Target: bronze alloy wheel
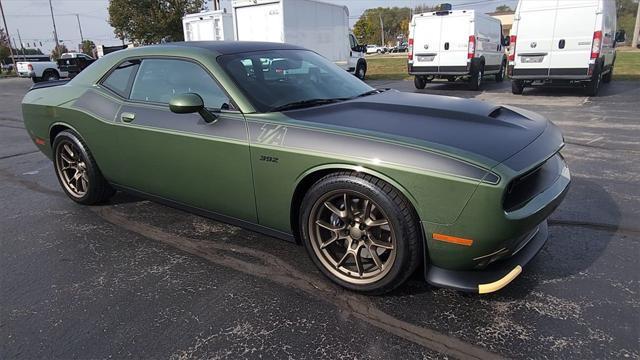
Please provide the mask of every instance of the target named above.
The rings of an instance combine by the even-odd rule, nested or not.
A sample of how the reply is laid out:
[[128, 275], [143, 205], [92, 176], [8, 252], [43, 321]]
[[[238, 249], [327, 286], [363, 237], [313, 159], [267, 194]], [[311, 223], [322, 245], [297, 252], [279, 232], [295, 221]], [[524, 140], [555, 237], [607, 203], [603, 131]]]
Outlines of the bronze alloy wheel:
[[308, 230], [313, 250], [323, 266], [335, 276], [349, 283], [362, 285], [373, 283], [385, 277], [392, 267], [396, 259], [396, 241], [393, 229], [384, 210], [372, 200], [359, 192], [348, 190], [338, 190], [327, 193], [316, 202], [311, 211], [308, 223]]
[[89, 190], [90, 183], [87, 171], [87, 166], [85, 162], [82, 158], [79, 150], [72, 141], [64, 140], [58, 145], [55, 159], [56, 163], [56, 170], [60, 179], [62, 184], [70, 195], [77, 198], [81, 198], [85, 196]]

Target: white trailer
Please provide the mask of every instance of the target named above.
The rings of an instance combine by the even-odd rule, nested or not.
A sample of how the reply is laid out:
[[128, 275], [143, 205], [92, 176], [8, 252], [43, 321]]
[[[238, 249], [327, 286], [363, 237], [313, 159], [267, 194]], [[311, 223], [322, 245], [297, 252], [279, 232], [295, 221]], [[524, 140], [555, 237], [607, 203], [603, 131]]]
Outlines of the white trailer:
[[183, 29], [185, 41], [230, 41], [234, 40], [233, 20], [233, 16], [225, 10], [214, 10], [212, 11], [205, 11], [197, 13], [185, 15], [182, 20], [183, 24]]
[[363, 79], [366, 72], [366, 61], [364, 57], [364, 50], [349, 31], [349, 12], [347, 7], [338, 5], [309, 0], [236, 0], [232, 1], [235, 39], [241, 41], [260, 41], [288, 43], [301, 46], [314, 51], [337, 64], [337, 65]]

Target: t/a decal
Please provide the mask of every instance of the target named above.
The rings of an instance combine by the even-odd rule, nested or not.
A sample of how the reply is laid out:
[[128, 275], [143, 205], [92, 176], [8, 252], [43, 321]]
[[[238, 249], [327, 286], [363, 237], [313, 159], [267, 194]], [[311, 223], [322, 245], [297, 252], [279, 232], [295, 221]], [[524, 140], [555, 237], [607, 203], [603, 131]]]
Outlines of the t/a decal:
[[268, 145], [283, 145], [287, 130], [287, 127], [283, 125], [267, 124], [263, 124], [260, 131], [261, 131], [256, 140], [257, 143]]

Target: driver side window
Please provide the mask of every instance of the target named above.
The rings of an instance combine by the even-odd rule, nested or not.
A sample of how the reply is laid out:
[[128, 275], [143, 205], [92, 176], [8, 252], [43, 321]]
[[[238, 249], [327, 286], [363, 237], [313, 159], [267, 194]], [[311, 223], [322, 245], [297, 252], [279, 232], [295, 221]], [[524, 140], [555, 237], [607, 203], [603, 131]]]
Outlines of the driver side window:
[[229, 99], [218, 85], [206, 71], [199, 65], [190, 61], [171, 59], [143, 59], [133, 84], [130, 99], [135, 100], [167, 104], [173, 96], [185, 93], [195, 93], [201, 96], [206, 108], [221, 109], [224, 104], [229, 104]]

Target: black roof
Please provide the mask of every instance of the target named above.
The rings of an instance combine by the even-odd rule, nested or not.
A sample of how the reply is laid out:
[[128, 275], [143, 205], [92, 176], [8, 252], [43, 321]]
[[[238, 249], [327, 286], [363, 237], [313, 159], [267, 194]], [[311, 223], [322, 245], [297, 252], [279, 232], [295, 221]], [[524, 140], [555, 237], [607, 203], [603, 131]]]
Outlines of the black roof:
[[201, 48], [217, 52], [224, 55], [238, 53], [254, 51], [276, 50], [295, 49], [306, 49], [300, 46], [283, 43], [267, 42], [241, 41], [190, 41], [188, 42], [174, 42], [161, 45], [159, 46], [180, 46]]

